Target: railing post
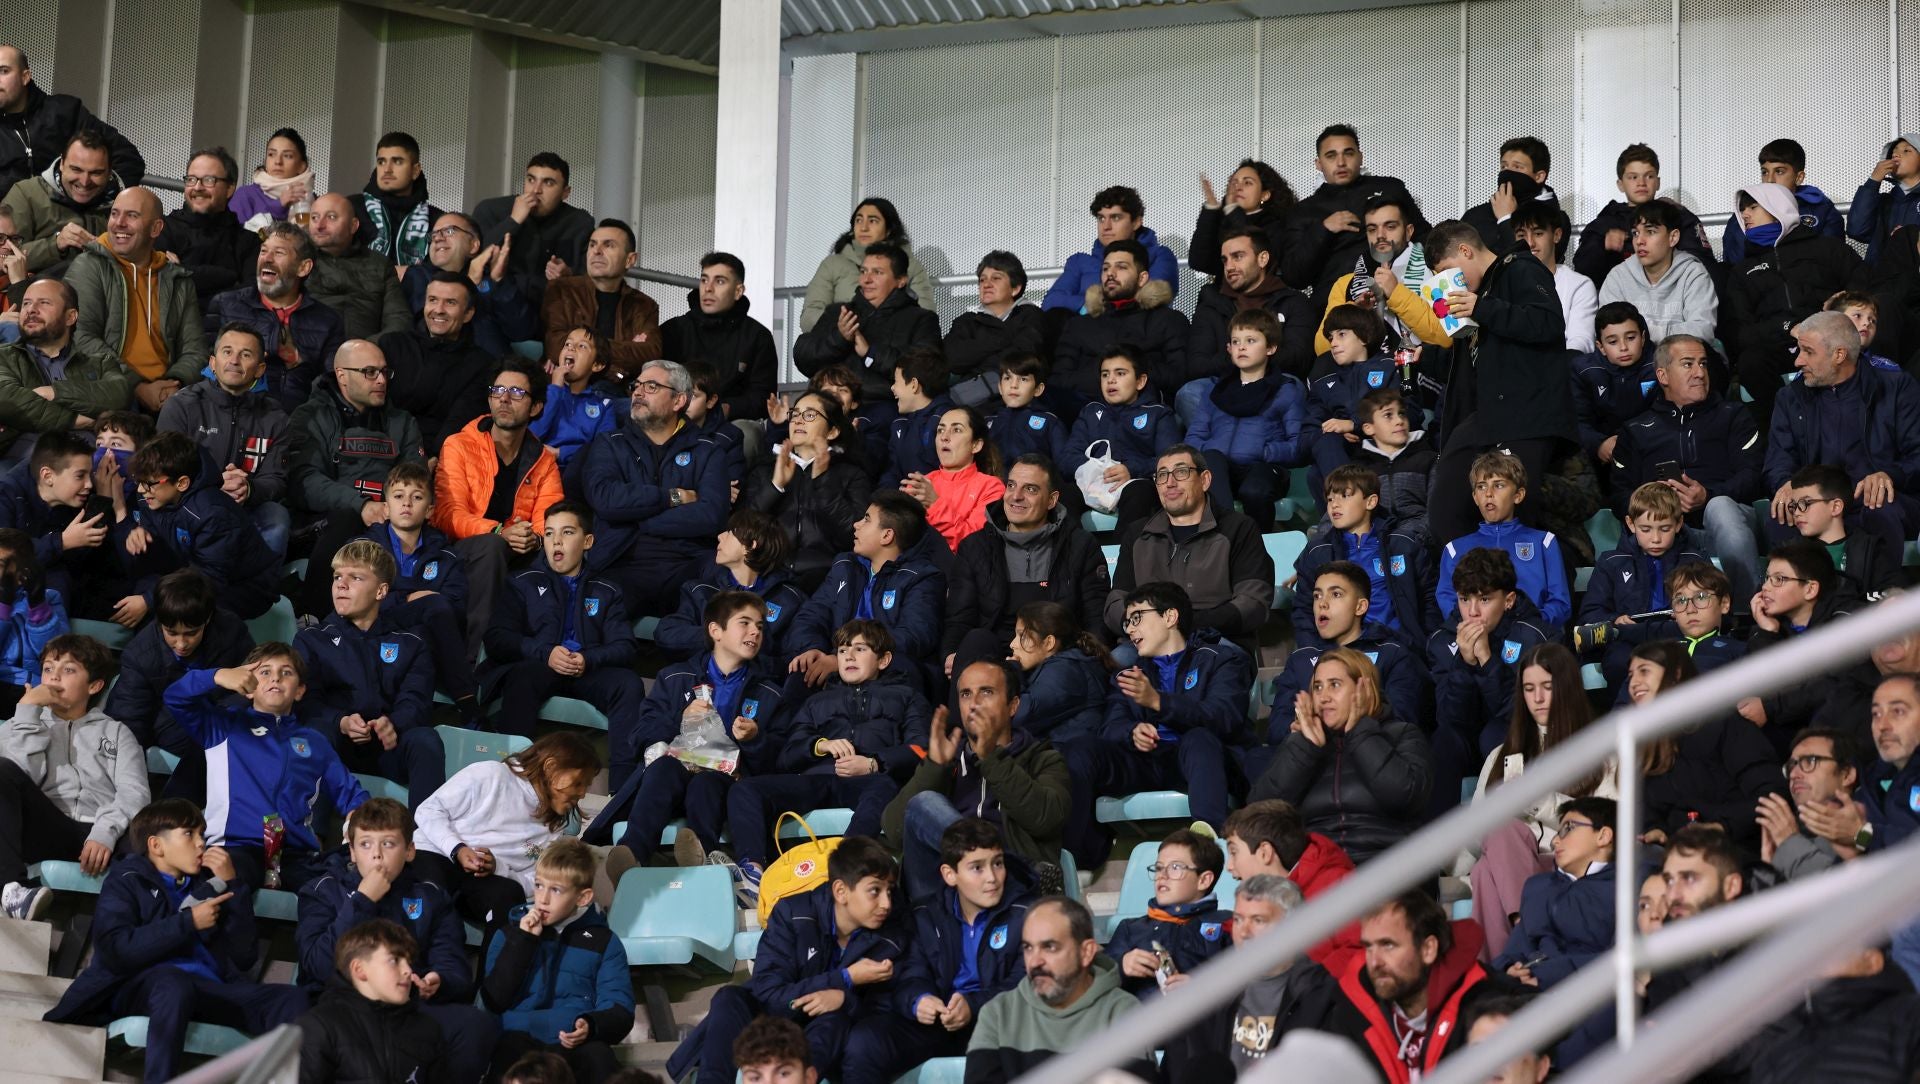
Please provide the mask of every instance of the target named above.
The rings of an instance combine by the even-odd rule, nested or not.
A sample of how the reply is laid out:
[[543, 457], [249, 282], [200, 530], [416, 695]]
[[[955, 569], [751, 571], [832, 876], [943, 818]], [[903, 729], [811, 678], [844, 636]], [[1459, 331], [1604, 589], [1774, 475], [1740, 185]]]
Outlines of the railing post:
[[1623, 1050], [1632, 1046], [1636, 1021], [1637, 998], [1636, 967], [1639, 954], [1637, 907], [1640, 883], [1637, 854], [1638, 844], [1640, 771], [1631, 712], [1615, 722], [1617, 741], [1615, 844], [1615, 1005], [1617, 1042]]

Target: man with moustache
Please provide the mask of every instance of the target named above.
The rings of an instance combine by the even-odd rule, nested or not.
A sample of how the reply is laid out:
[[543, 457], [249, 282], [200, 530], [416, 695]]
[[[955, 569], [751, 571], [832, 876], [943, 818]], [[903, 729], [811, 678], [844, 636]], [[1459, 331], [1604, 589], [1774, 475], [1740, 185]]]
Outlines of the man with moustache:
[[1387, 1084], [1406, 1084], [1430, 1073], [1454, 1043], [1466, 1041], [1458, 1029], [1462, 998], [1488, 976], [1476, 959], [1482, 943], [1479, 927], [1470, 921], [1450, 922], [1438, 904], [1417, 888], [1386, 902], [1361, 919], [1360, 938], [1365, 956], [1352, 960], [1337, 978], [1338, 989], [1321, 1030], [1344, 1035], [1372, 1054]]
[[445, 211], [433, 222], [425, 258], [406, 269], [401, 285], [412, 314], [418, 320], [424, 313], [427, 284], [440, 272], [464, 275], [474, 284], [479, 300], [470, 328], [475, 344], [490, 357], [503, 357], [512, 350], [512, 343], [540, 338], [539, 310], [519, 289], [513, 276], [507, 272], [513, 243], [509, 236], [497, 244], [482, 246], [480, 229], [468, 215], [457, 211]]
[[194, 152], [187, 170], [182, 208], [168, 214], [156, 248], [191, 273], [203, 314], [217, 295], [240, 285], [255, 271], [261, 236], [243, 227], [228, 206], [236, 187], [239, 166], [224, 146]]
[[73, 334], [78, 314], [72, 286], [61, 281], [42, 279], [27, 285], [20, 309], [21, 340], [0, 348], [0, 450], [4, 450], [3, 463], [16, 463], [30, 456], [40, 432], [91, 428], [96, 417], [105, 411], [125, 408], [130, 395], [130, 384], [116, 357], [108, 351], [85, 351], [75, 344]]
[[113, 199], [104, 241], [89, 241], [70, 266], [64, 278], [77, 296], [80, 316], [74, 332], [77, 343], [90, 352], [110, 352], [118, 356], [135, 385], [134, 394], [141, 408], [152, 415], [183, 382], [195, 380], [209, 353], [191, 274], [155, 250], [154, 244], [164, 227], [160, 202], [150, 190], [137, 187], [124, 190]]
[[[592, 327], [609, 343], [607, 378], [622, 383], [638, 373], [646, 364], [662, 356], [658, 303], [626, 282], [625, 273], [637, 260], [636, 237], [628, 225], [617, 219], [603, 219], [588, 237], [584, 260], [586, 273], [555, 278], [547, 283], [542, 306], [548, 357], [558, 357], [570, 329], [581, 326]], [[693, 358], [675, 357], [678, 362]]]
[[277, 220], [265, 230], [255, 262], [253, 282], [216, 296], [209, 307], [206, 328], [214, 331], [229, 323], [243, 323], [261, 334], [265, 358], [264, 389], [290, 413], [306, 401], [316, 375], [332, 364], [336, 352], [346, 338], [341, 317], [334, 309], [306, 293], [306, 285], [317, 259], [317, 249], [306, 231], [291, 223]]

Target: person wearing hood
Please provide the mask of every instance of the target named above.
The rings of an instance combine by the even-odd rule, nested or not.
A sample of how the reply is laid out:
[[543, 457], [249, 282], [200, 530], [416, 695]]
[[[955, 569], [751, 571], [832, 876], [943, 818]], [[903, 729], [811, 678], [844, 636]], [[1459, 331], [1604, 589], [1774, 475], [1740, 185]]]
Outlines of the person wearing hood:
[[889, 242], [877, 241], [865, 247], [857, 295], [849, 302], [836, 302], [824, 308], [817, 320], [794, 342], [792, 357], [801, 374], [811, 376], [832, 364], [847, 364], [862, 374], [864, 397], [882, 399], [891, 393], [895, 368], [902, 355], [916, 347], [940, 347], [940, 318], [920, 301], [918, 293], [909, 286], [911, 265], [907, 251]]
[[1323, 303], [1334, 295], [1332, 287], [1339, 278], [1372, 262], [1368, 256], [1369, 241], [1362, 217], [1378, 201], [1391, 199], [1406, 210], [1413, 238], [1425, 234], [1428, 223], [1403, 182], [1396, 178], [1363, 173], [1364, 161], [1354, 129], [1341, 123], [1325, 128], [1316, 139], [1315, 164], [1325, 183], [1294, 206], [1289, 216], [1279, 275], [1287, 282]]
[[1683, 221], [1678, 205], [1654, 199], [1634, 212], [1631, 242], [1632, 258], [1624, 260], [1610, 270], [1601, 285], [1598, 301], [1602, 305], [1623, 301], [1632, 303], [1648, 324], [1650, 338], [1657, 342], [1671, 334], [1691, 334], [1711, 341], [1718, 328], [1719, 298], [1710, 270], [1699, 258], [1681, 248]]
[[[1821, 189], [1806, 183], [1806, 152], [1798, 141], [1787, 138], [1770, 140], [1759, 151], [1760, 182], [1782, 185], [1793, 194], [1801, 228], [1837, 239], [1845, 239], [1846, 219]], [[1730, 266], [1738, 265], [1747, 253], [1746, 227], [1736, 212], [1725, 225], [1721, 247], [1721, 261]]]
[[[1581, 232], [1581, 243], [1572, 260], [1573, 269], [1602, 287], [1612, 269], [1635, 252], [1634, 233], [1636, 217], [1642, 208], [1657, 201], [1660, 183], [1658, 154], [1645, 144], [1631, 144], [1616, 159], [1617, 186], [1625, 199], [1609, 202]], [[1694, 213], [1673, 200], [1665, 200], [1673, 209], [1681, 235], [1678, 246], [1710, 267], [1715, 262], [1705, 230]]]
[[223, 146], [194, 152], [186, 174], [183, 207], [166, 215], [164, 230], [154, 247], [191, 273], [203, 315], [217, 294], [239, 286], [253, 275], [261, 242], [260, 234], [244, 228], [230, 208], [239, 166]]
[[459, 274], [473, 282], [478, 295], [478, 309], [470, 326], [475, 344], [490, 357], [502, 357], [511, 352], [513, 343], [541, 338], [540, 312], [521, 292], [508, 271], [511, 242], [482, 247], [480, 228], [471, 217], [459, 211], [442, 211], [434, 220], [424, 258], [408, 267], [400, 283], [415, 319], [424, 315], [426, 287], [438, 273]]
[[1040, 355], [1047, 350], [1045, 320], [1039, 307], [1020, 303], [1027, 286], [1027, 273], [1017, 255], [1004, 250], [994, 250], [983, 256], [976, 270], [980, 305], [954, 319], [944, 342], [950, 368], [950, 394], [963, 405], [980, 406], [998, 397], [1003, 363], [1011, 356]]
[[[1186, 389], [1190, 382], [1229, 375], [1234, 368], [1229, 355], [1230, 324], [1238, 314], [1257, 309], [1272, 314], [1279, 323], [1268, 362], [1277, 371], [1304, 379], [1313, 366], [1316, 320], [1322, 311], [1309, 297], [1284, 283], [1274, 269], [1265, 233], [1248, 226], [1229, 230], [1219, 241], [1223, 270], [1219, 277], [1202, 287], [1196, 302], [1182, 371], [1156, 371], [1155, 378], [1163, 392]], [[1204, 394], [1197, 389], [1180, 397], [1181, 416], [1190, 420]]]
[[74, 329], [75, 343], [86, 352], [108, 352], [118, 356], [135, 385], [133, 390], [140, 407], [152, 415], [183, 384], [198, 379], [209, 355], [202, 317], [190, 273], [155, 250], [155, 242], [164, 227], [159, 200], [150, 190], [135, 187], [115, 196], [105, 234], [88, 244], [73, 261], [65, 277], [77, 297], [80, 318]]
[[1270, 164], [1246, 158], [1229, 175], [1224, 203], [1205, 174], [1201, 176], [1203, 203], [1190, 241], [1189, 264], [1196, 273], [1217, 276], [1224, 270], [1224, 262], [1216, 258], [1225, 235], [1235, 229], [1250, 228], [1261, 232], [1277, 267], [1284, 240], [1287, 214], [1298, 200], [1291, 186]]
[[78, 316], [76, 293], [70, 284], [43, 278], [28, 286], [23, 296], [19, 323], [21, 340], [0, 347], [0, 447], [10, 462], [28, 459], [40, 433], [92, 428], [93, 421], [107, 411], [125, 409], [131, 396], [129, 381], [117, 355], [105, 350], [84, 350], [75, 343], [74, 331]]
[[871, 246], [884, 243], [906, 253], [906, 266], [899, 274], [919, 306], [933, 312], [938, 302], [930, 279], [913, 252], [909, 234], [897, 210], [890, 200], [876, 197], [862, 200], [852, 212], [848, 230], [838, 237], [808, 283], [798, 326], [811, 329], [835, 304], [846, 305], [860, 293], [866, 257]]
[[571, 194], [569, 162], [552, 152], [542, 151], [529, 158], [520, 195], [491, 197], [474, 206], [473, 220], [480, 225], [484, 244], [510, 249], [509, 268], [519, 293], [537, 306], [550, 280], [579, 273], [584, 267], [588, 239], [594, 228], [594, 218], [589, 212], [565, 203]]
[[21, 240], [16, 243], [26, 256], [28, 272], [57, 272], [64, 261], [68, 261], [105, 230], [111, 206], [123, 185], [109, 167], [109, 147], [101, 132], [84, 128], [67, 141], [64, 153], [37, 175], [20, 180], [7, 191], [3, 201], [12, 211], [15, 229]]
[[442, 212], [430, 204], [417, 140], [407, 132], [393, 131], [382, 136], [376, 146], [375, 165], [362, 192], [350, 197], [355, 206], [357, 225], [355, 242], [387, 257], [391, 263], [405, 268], [423, 259], [429, 247], [430, 231]]
[[773, 336], [767, 326], [750, 314], [750, 301], [745, 292], [745, 266], [739, 258], [727, 252], [709, 252], [700, 259], [700, 284], [688, 292], [688, 311], [661, 324], [660, 336], [666, 355], [683, 362], [700, 362], [710, 366], [720, 379], [718, 411], [730, 422], [766, 418], [766, 400], [775, 391], [778, 362]]
[[76, 96], [45, 92], [36, 82], [24, 51], [12, 43], [0, 44], [0, 193], [44, 169], [47, 164], [57, 158], [75, 133], [90, 129], [102, 134], [110, 150], [111, 168], [127, 184], [139, 184], [144, 177], [145, 163], [137, 148], [122, 134], [92, 113]]
[[[438, 457], [444, 442], [488, 411], [487, 379], [498, 367], [500, 361], [478, 346], [470, 333], [481, 295], [466, 276], [438, 271], [426, 287], [422, 317], [417, 326], [404, 331], [384, 333], [376, 340], [391, 368], [388, 383], [389, 402], [412, 415], [420, 426], [429, 456]], [[535, 400], [543, 400], [548, 378], [540, 372]]]
[[237, 323], [251, 328], [262, 337], [265, 367], [258, 379], [260, 392], [273, 397], [289, 414], [306, 401], [316, 377], [332, 365], [345, 337], [340, 313], [306, 293], [318, 252], [307, 231], [291, 223], [275, 220], [265, 228], [249, 282], [212, 298], [204, 328], [216, 336], [228, 325]]
[[[314, 171], [308, 161], [306, 141], [296, 129], [280, 127], [269, 136], [260, 166], [249, 183], [236, 190], [228, 206], [248, 230], [263, 230], [274, 221], [287, 221], [295, 207], [309, 214], [317, 184]], [[308, 222], [303, 218], [295, 218], [295, 223], [304, 229]]]
[[354, 237], [359, 225], [352, 201], [338, 193], [328, 193], [315, 198], [309, 228], [318, 255], [305, 289], [340, 314], [347, 338], [371, 339], [379, 335], [405, 331], [412, 323], [411, 313], [393, 268], [384, 255], [359, 244]]
[[1558, 204], [1557, 192], [1546, 182], [1552, 165], [1549, 149], [1543, 140], [1531, 135], [1507, 139], [1500, 147], [1500, 166], [1493, 193], [1489, 200], [1466, 211], [1460, 218], [1479, 231], [1485, 245], [1496, 250], [1504, 249], [1511, 239], [1515, 224], [1513, 220], [1519, 209], [1535, 202]]
[[[590, 326], [608, 343], [607, 378], [621, 383], [635, 376], [650, 362], [663, 356], [657, 302], [625, 281], [625, 273], [637, 261], [637, 241], [630, 225], [609, 217], [593, 228], [585, 246], [584, 273], [553, 278], [547, 283], [541, 309], [546, 332], [546, 357], [558, 358], [571, 327]], [[675, 361], [693, 360], [676, 356]]]
[[1100, 280], [1085, 290], [1085, 310], [1066, 318], [1056, 348], [1048, 398], [1060, 416], [1078, 416], [1083, 405], [1100, 400], [1101, 365], [1111, 348], [1125, 341], [1138, 350], [1142, 369], [1159, 381], [1155, 386], [1162, 401], [1172, 398], [1187, 371], [1186, 351], [1191, 332], [1188, 318], [1172, 306], [1173, 292], [1170, 282], [1159, 278], [1147, 249], [1138, 240], [1124, 239], [1104, 245]]
[[1780, 377], [1793, 371], [1794, 345], [1791, 327], [1821, 309], [1828, 298], [1857, 284], [1863, 263], [1848, 242], [1804, 227], [1792, 192], [1780, 184], [1762, 183], [1740, 189], [1735, 198], [1746, 241], [1745, 255], [1732, 269], [1726, 289], [1725, 321], [1742, 386], [1751, 389], [1758, 412], [1768, 416], [1781, 384]]
[[1920, 134], [1904, 133], [1885, 145], [1882, 158], [1857, 190], [1848, 213], [1847, 236], [1867, 244], [1866, 262], [1877, 265], [1883, 240], [1896, 228], [1920, 223]]
[[1094, 312], [1091, 291], [1104, 283], [1106, 255], [1117, 242], [1132, 242], [1139, 245], [1146, 254], [1139, 267], [1167, 286], [1169, 299], [1178, 292], [1179, 264], [1171, 249], [1159, 243], [1153, 230], [1143, 227], [1144, 205], [1138, 192], [1131, 187], [1115, 185], [1096, 193], [1088, 209], [1097, 222], [1096, 242], [1090, 251], [1069, 256], [1059, 277], [1051, 285], [1042, 303], [1043, 310], [1064, 310], [1068, 312]]

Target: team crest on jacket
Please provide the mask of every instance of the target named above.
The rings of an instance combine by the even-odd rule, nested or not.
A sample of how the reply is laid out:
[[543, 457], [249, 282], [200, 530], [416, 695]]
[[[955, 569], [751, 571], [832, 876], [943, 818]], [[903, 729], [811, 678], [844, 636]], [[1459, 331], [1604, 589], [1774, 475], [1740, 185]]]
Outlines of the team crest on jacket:
[[290, 740], [290, 747], [295, 754], [303, 758], [309, 758], [312, 754], [311, 745], [305, 737], [295, 737]]
[[190, 551], [191, 543], [191, 537], [186, 528], [176, 526], [174, 533], [177, 547], [183, 551]]
[[1372, 559], [1372, 571], [1374, 575], [1384, 575], [1384, 569], [1382, 560], [1377, 556]]
[[424, 908], [424, 898], [402, 898], [403, 911], [408, 919], [417, 921], [421, 918]]
[[1504, 663], [1512, 664], [1519, 660], [1523, 647], [1515, 641], [1504, 640], [1501, 656]]
[[1203, 939], [1209, 942], [1215, 942], [1219, 940], [1222, 932], [1223, 924], [1218, 922], [1203, 922], [1200, 926], [1200, 932]]
[[1029, 417], [1028, 422], [1030, 428], [1037, 431], [1044, 429], [1046, 422], [1045, 418], [1037, 415]]
[[1916, 813], [1920, 813], [1920, 785], [1916, 785], [1910, 790], [1909, 805], [1911, 810]]
[[383, 642], [380, 646], [380, 658], [383, 663], [390, 664], [397, 661], [399, 653], [399, 644], [395, 642]]
[[1405, 574], [1406, 568], [1406, 558], [1402, 555], [1396, 555], [1390, 558], [1389, 567], [1392, 575], [1398, 576]]
[[1379, 661], [1379, 651], [1367, 651], [1363, 652], [1369, 661], [1377, 665]]
[[989, 947], [996, 951], [1003, 949], [1006, 945], [1008, 940], [1008, 928], [1004, 924], [995, 928], [989, 935]]
[[1366, 381], [1369, 387], [1376, 388], [1381, 387], [1384, 381], [1385, 374], [1383, 371], [1376, 370], [1366, 373]]
[[1132, 422], [1132, 426], [1138, 430], [1144, 430], [1147, 426], [1149, 418], [1143, 413], [1136, 416]]
[[895, 606], [897, 601], [897, 590], [889, 589], [884, 592], [882, 596], [882, 609], [892, 610]]
[[1652, 388], [1656, 386], [1657, 381], [1653, 380], [1643, 380], [1639, 382], [1641, 395], [1644, 397], [1651, 393]]
[[597, 419], [601, 414], [601, 405], [596, 403], [587, 403], [583, 408], [585, 416], [590, 419]]
[[757, 719], [758, 703], [757, 699], [745, 699], [741, 705], [740, 714], [749, 719]]
[[432, 581], [438, 578], [439, 566], [437, 560], [426, 563], [421, 572], [421, 577], [423, 581]]
[[600, 611], [600, 606], [601, 600], [596, 597], [588, 597], [584, 602], [585, 611], [588, 617], [597, 617]]
[[1191, 690], [1195, 688], [1198, 682], [1198, 675], [1197, 670], [1190, 670], [1186, 676], [1183, 686], [1185, 690]]
[[1515, 544], [1515, 558], [1521, 561], [1531, 561], [1534, 556], [1534, 544], [1530, 542], [1524, 542]]
[[683, 451], [675, 456], [674, 463], [678, 466], [685, 467], [689, 465], [691, 461], [691, 453]]
[[781, 605], [777, 603], [766, 603], [766, 619], [768, 623], [773, 623], [778, 621], [781, 613]]

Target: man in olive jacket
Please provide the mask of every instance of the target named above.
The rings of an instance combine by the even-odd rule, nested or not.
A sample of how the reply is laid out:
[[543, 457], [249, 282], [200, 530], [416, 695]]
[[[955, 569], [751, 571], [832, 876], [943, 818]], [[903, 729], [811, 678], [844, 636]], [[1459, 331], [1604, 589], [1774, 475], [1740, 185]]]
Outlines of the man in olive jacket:
[[161, 204], [150, 190], [133, 187], [115, 197], [104, 241], [90, 241], [73, 261], [65, 276], [78, 298], [79, 318], [74, 336], [81, 347], [91, 353], [110, 353], [120, 359], [141, 408], [156, 415], [164, 399], [183, 384], [197, 381], [210, 355], [196, 289], [190, 271], [156, 251], [155, 243], [164, 225]]
[[74, 342], [74, 329], [78, 314], [72, 286], [52, 279], [30, 283], [22, 299], [20, 322], [22, 341], [0, 347], [0, 448], [9, 460], [24, 458], [32, 448], [31, 438], [20, 448], [20, 437], [88, 427], [104, 411], [125, 408], [130, 396], [130, 384], [118, 358], [110, 352], [86, 349]]

